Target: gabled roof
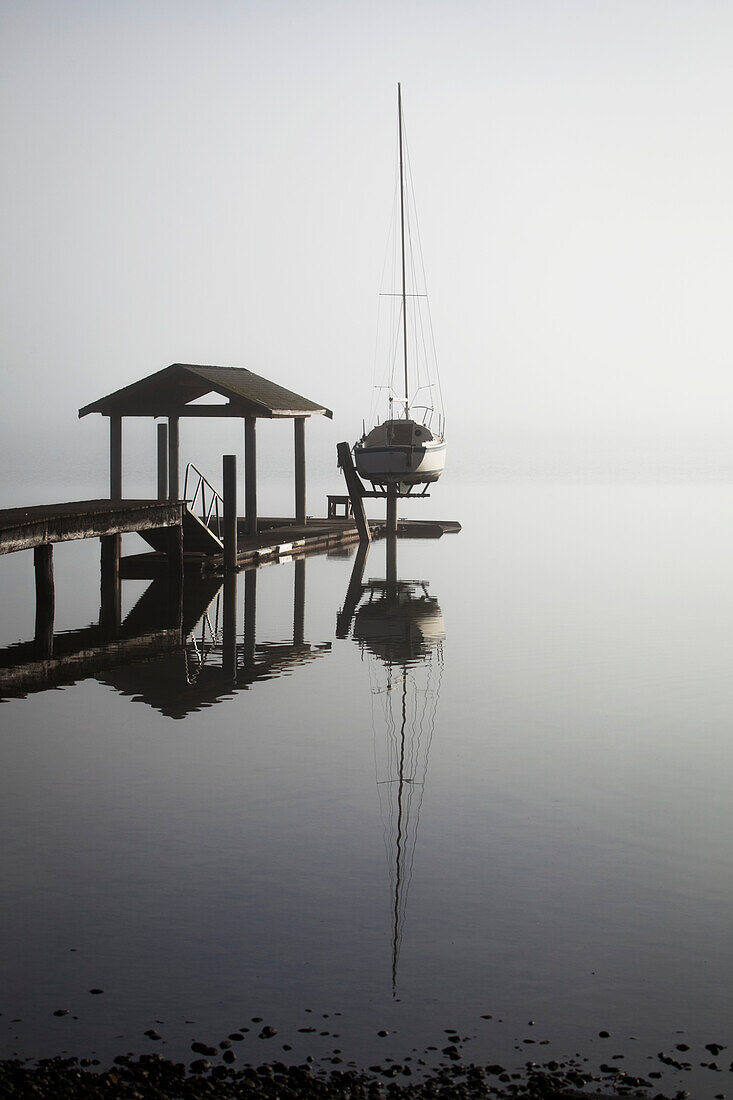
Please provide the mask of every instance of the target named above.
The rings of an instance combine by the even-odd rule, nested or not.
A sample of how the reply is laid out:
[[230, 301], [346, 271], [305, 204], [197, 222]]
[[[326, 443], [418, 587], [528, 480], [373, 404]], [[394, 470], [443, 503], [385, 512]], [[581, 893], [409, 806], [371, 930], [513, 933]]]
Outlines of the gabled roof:
[[[191, 416], [291, 418], [321, 414], [331, 418], [333, 414], [330, 410], [243, 368], [181, 364], [173, 364], [149, 376], [79, 409], [79, 418], [95, 411], [104, 415], [143, 416]], [[212, 391], [228, 399], [228, 404], [191, 404]]]

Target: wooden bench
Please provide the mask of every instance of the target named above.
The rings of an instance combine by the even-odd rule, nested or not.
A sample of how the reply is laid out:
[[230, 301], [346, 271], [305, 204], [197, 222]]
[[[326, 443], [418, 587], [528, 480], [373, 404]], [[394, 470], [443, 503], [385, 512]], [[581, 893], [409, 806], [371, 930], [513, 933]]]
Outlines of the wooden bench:
[[[338, 517], [349, 518], [353, 517], [353, 511], [350, 497], [347, 495], [331, 495], [327, 495], [328, 507], [328, 518], [336, 518]], [[340, 513], [339, 509], [344, 509]]]

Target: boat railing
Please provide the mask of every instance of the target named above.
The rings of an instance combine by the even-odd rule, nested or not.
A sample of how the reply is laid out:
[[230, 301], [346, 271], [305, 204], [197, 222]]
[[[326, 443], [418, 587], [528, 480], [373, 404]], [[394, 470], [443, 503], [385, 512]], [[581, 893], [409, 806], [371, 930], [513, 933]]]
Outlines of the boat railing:
[[[185, 470], [183, 498], [187, 503], [191, 511], [198, 515], [202, 522], [221, 540], [222, 534], [223, 510], [223, 499], [201, 471], [194, 464], [189, 462]], [[189, 477], [192, 483], [196, 482], [192, 495], [189, 497]], [[197, 504], [201, 512], [196, 513]]]
[[429, 406], [411, 405], [411, 412], [423, 411], [422, 424], [432, 430], [432, 422], [435, 410]]

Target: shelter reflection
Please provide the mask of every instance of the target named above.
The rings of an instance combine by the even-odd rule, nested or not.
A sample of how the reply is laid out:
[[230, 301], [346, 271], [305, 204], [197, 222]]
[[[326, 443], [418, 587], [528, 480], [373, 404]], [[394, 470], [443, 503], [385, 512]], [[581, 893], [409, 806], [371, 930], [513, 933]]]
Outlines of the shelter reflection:
[[[223, 584], [218, 580], [216, 591], [194, 628], [188, 633], [181, 651], [163, 655], [140, 666], [120, 668], [99, 677], [100, 681], [172, 718], [183, 719], [188, 714], [219, 702], [257, 682], [276, 678], [330, 651], [331, 642], [311, 643], [304, 638], [306, 565], [305, 558], [294, 562], [293, 579], [293, 619], [292, 640], [257, 642], [257, 599], [258, 569], [247, 570], [243, 575], [229, 574]], [[243, 606], [240, 617], [238, 595], [243, 593]]]
[[372, 700], [372, 714], [377, 784], [389, 868], [391, 907], [391, 973], [393, 997], [397, 997], [398, 967], [431, 744], [434, 735], [443, 668], [444, 620], [437, 599], [428, 593], [428, 581], [398, 580], [396, 574], [396, 545], [387, 545], [387, 579], [362, 580], [368, 551], [366, 546], [357, 555], [345, 601], [337, 620], [337, 637], [352, 637], [368, 660]]
[[331, 650], [331, 642], [312, 644], [305, 639], [306, 559], [297, 559], [293, 566], [293, 639], [257, 642], [257, 569], [248, 570], [241, 578], [235, 572], [225, 578], [186, 575], [181, 600], [172, 594], [166, 578], [153, 580], [124, 620], [110, 623], [103, 599], [99, 625], [54, 635], [42, 656], [39, 652], [37, 639], [0, 650], [0, 697], [21, 695], [93, 677], [117, 691], [177, 719], [221, 701], [259, 681], [275, 678]]

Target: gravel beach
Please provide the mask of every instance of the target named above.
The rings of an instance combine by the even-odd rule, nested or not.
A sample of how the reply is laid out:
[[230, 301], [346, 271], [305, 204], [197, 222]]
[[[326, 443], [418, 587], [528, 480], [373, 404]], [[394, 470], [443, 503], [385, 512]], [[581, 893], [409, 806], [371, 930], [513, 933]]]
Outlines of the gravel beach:
[[89, 1059], [53, 1057], [34, 1064], [13, 1059], [0, 1061], [0, 1097], [114, 1098], [118, 1100], [197, 1100], [204, 1097], [228, 1100], [245, 1097], [300, 1098], [364, 1098], [370, 1100], [445, 1097], [467, 1098], [502, 1097], [564, 1098], [636, 1096], [656, 1100], [682, 1100], [691, 1094], [683, 1090], [667, 1095], [657, 1091], [650, 1080], [631, 1077], [610, 1067], [598, 1075], [553, 1061], [544, 1066], [527, 1062], [522, 1072], [507, 1072], [502, 1066], [454, 1065], [442, 1067], [417, 1083], [405, 1082], [405, 1074], [412, 1074], [408, 1066], [375, 1067], [367, 1073], [354, 1070], [317, 1070], [309, 1065], [289, 1066], [276, 1062], [236, 1069], [229, 1065], [212, 1065], [207, 1057], [196, 1059], [188, 1066], [170, 1061], [153, 1052], [136, 1058], [120, 1055], [109, 1069], [85, 1064]]

